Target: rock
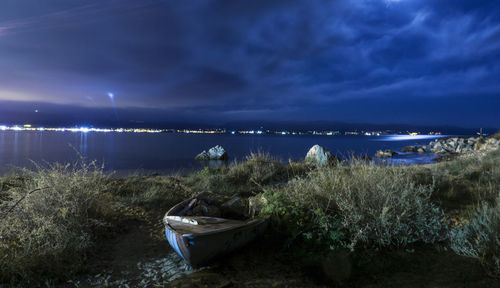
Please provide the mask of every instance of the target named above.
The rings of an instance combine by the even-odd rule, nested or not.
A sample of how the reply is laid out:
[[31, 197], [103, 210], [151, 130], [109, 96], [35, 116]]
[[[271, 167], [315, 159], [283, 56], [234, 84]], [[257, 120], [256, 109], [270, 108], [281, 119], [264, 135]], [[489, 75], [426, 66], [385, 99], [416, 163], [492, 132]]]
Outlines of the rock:
[[416, 152], [418, 151], [418, 147], [414, 146], [406, 146], [408, 147], [404, 147], [401, 151], [402, 152]]
[[330, 151], [323, 147], [319, 145], [314, 145], [308, 152], [305, 158], [305, 162], [309, 163], [314, 165], [323, 166], [331, 165], [337, 162], [338, 162], [338, 158], [335, 157]]
[[227, 160], [228, 156], [227, 152], [225, 150], [222, 146], [217, 145], [217, 146], [210, 148], [208, 152], [204, 150], [204, 151], [199, 154], [194, 158], [197, 160]]
[[397, 153], [391, 150], [387, 150], [383, 151], [384, 150], [379, 150], [375, 153], [375, 157], [380, 158], [390, 158], [397, 154]]

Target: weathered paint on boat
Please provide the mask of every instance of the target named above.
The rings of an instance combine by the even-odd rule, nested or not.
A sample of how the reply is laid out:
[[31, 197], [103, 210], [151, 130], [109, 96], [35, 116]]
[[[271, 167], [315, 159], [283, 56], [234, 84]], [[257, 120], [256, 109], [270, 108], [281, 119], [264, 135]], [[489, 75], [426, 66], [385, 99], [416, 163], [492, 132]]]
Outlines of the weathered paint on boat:
[[183, 217], [177, 213], [185, 211], [185, 207], [196, 197], [180, 203], [167, 212], [164, 219], [166, 237], [173, 249], [187, 262], [192, 266], [197, 267], [201, 266], [219, 256], [230, 252], [248, 243], [264, 232], [267, 227], [267, 219], [262, 218], [258, 218], [241, 221], [222, 218], [197, 216], [191, 217]]

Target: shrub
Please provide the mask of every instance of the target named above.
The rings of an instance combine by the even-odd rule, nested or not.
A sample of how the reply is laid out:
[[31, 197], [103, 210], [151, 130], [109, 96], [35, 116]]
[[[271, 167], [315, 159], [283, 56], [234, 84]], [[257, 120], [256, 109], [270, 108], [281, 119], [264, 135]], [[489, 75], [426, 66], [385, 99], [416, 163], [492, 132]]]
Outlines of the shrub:
[[7, 190], [8, 199], [0, 204], [0, 281], [10, 281], [14, 283], [18, 281], [28, 281], [47, 280], [42, 278], [63, 278], [80, 266], [84, 250], [94, 245], [92, 229], [107, 225], [103, 220], [111, 209], [103, 193], [107, 188], [108, 178], [94, 162], [87, 164], [82, 162], [74, 165], [64, 165], [56, 164], [45, 167], [37, 166], [34, 171], [22, 170], [23, 180], [19, 186]]
[[[280, 221], [292, 220], [290, 224], [299, 226], [301, 235], [321, 239], [334, 240], [331, 244], [344, 244], [351, 249], [355, 249], [359, 244], [385, 246], [402, 246], [419, 241], [430, 243], [444, 239], [445, 235], [444, 216], [443, 211], [434, 205], [430, 200], [433, 190], [432, 185], [417, 185], [413, 179], [416, 172], [419, 168], [405, 167], [379, 166], [372, 163], [354, 162], [348, 167], [328, 167], [311, 172], [307, 178], [295, 182], [282, 189], [266, 193], [271, 200], [264, 211], [270, 211], [280, 217]], [[340, 234], [345, 235], [346, 239], [341, 239]], [[323, 235], [332, 235], [327, 237]]]
[[472, 212], [468, 221], [462, 225], [454, 228], [451, 232], [451, 247], [454, 252], [461, 255], [478, 259], [491, 275], [500, 276], [500, 195], [493, 206], [484, 202]]
[[265, 185], [274, 182], [279, 182], [288, 178], [286, 166], [283, 163], [267, 154], [261, 153], [252, 153], [251, 155], [246, 157], [246, 160], [240, 163], [236, 163], [230, 166], [227, 176], [228, 181], [234, 184], [248, 184]]

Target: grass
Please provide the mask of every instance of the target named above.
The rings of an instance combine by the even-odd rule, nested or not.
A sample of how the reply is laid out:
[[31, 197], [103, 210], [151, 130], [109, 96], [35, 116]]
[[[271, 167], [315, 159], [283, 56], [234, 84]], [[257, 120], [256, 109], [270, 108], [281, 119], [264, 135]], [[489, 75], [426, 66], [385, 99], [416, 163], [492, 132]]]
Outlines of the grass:
[[348, 248], [352, 251], [359, 246], [404, 246], [419, 241], [430, 243], [443, 239], [444, 227], [443, 211], [430, 200], [434, 188], [430, 185], [416, 184], [412, 178], [418, 168], [389, 166], [380, 166], [355, 160], [348, 166], [328, 167], [314, 171], [304, 178], [294, 182], [281, 189], [270, 190], [267, 195], [273, 202], [263, 210], [279, 218], [293, 218], [294, 227], [302, 230], [292, 236], [303, 236], [306, 240], [325, 241], [329, 249]]
[[349, 257], [362, 258], [363, 253], [396, 249], [412, 249], [413, 245], [427, 245], [435, 243], [449, 247], [458, 254], [478, 259], [491, 275], [498, 275], [498, 231], [500, 176], [500, 150], [429, 166], [380, 166], [368, 161], [355, 160], [323, 168], [313, 167], [301, 162], [283, 163], [267, 154], [252, 154], [241, 162], [234, 162], [225, 167], [206, 168], [187, 176], [161, 176], [147, 177], [136, 175], [114, 179], [94, 163], [77, 162], [70, 165], [45, 165], [3, 176], [0, 181], [0, 282], [34, 287], [47, 280], [57, 282], [66, 280], [86, 269], [86, 258], [96, 246], [100, 238], [110, 230], [114, 220], [121, 210], [115, 207], [142, 207], [147, 210], [162, 213], [172, 205], [196, 193], [208, 190], [225, 195], [257, 195], [262, 207], [262, 213], [270, 215], [277, 239], [285, 239], [284, 250], [304, 252], [321, 260], [325, 254], [348, 253]]
[[93, 246], [93, 231], [107, 225], [104, 219], [110, 214], [110, 199], [106, 197], [105, 193], [108, 188], [108, 178], [96, 164], [77, 163], [76, 165], [64, 165], [56, 164], [45, 167], [37, 166], [35, 170], [22, 170], [19, 175], [2, 180], [1, 190], [2, 200], [0, 208], [0, 281], [19, 282], [26, 282], [46, 279], [63, 279], [77, 270], [81, 268], [86, 250]]
[[484, 201], [469, 213], [467, 220], [454, 228], [451, 232], [451, 247], [457, 254], [473, 258], [478, 259], [488, 272], [493, 276], [500, 277], [500, 192], [496, 199], [495, 203], [491, 204]]
[[212, 191], [223, 194], [239, 194], [250, 195], [262, 192], [264, 186], [281, 185], [291, 179], [305, 175], [313, 168], [304, 163], [291, 161], [286, 165], [277, 159], [268, 154], [262, 153], [252, 153], [242, 162], [234, 162], [226, 167], [211, 168], [207, 167], [196, 173], [191, 174], [183, 180], [184, 185], [188, 186], [197, 191]]

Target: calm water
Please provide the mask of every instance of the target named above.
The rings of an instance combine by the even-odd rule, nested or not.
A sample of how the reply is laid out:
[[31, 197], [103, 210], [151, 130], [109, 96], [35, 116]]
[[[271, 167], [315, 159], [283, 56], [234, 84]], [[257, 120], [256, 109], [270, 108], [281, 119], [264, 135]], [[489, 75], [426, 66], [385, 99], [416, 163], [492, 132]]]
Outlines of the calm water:
[[[107, 170], [116, 170], [124, 174], [137, 171], [166, 173], [171, 172], [186, 172], [207, 165], [193, 160], [194, 156], [200, 152], [216, 145], [222, 145], [228, 152], [231, 159], [242, 159], [251, 152], [264, 151], [285, 161], [289, 159], [298, 160], [303, 159], [309, 148], [315, 144], [324, 146], [342, 158], [352, 153], [371, 156], [379, 149], [387, 149], [398, 150], [409, 145], [429, 143], [430, 139], [419, 139], [412, 137], [405, 138], [389, 136], [322, 136], [266, 135], [212, 135], [178, 134], [163, 133], [159, 134], [113, 133], [89, 133], [22, 131], [0, 131], [0, 172], [4, 172], [15, 167], [32, 167], [30, 160], [39, 161], [67, 163], [78, 159], [80, 154], [89, 159], [95, 159], [104, 163]], [[420, 155], [412, 153], [407, 153], [389, 161], [396, 163], [425, 163], [431, 161], [431, 155]]]

